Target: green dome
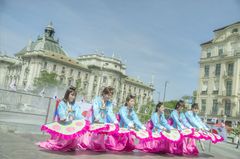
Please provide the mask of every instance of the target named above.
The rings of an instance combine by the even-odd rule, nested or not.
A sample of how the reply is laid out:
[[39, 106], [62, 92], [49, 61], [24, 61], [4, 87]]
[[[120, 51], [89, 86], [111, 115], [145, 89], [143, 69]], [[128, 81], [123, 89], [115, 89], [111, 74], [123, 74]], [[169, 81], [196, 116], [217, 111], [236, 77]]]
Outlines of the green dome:
[[52, 23], [50, 23], [45, 29], [44, 35], [38, 37], [36, 41], [34, 42], [31, 41], [31, 42], [19, 52], [15, 55], [17, 56], [21, 56], [29, 52], [38, 51], [48, 52], [60, 54], [67, 56], [67, 54], [62, 48], [59, 44], [59, 41], [54, 39], [54, 33], [55, 33], [54, 29], [52, 25]]

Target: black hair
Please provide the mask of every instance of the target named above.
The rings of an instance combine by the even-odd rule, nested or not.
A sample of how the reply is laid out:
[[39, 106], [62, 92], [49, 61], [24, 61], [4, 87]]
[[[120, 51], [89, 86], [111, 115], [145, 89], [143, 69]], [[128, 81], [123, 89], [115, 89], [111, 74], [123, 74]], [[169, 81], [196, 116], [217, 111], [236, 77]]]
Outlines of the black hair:
[[176, 109], [180, 109], [178, 108], [182, 107], [184, 108], [185, 106], [185, 102], [182, 100], [180, 100], [176, 103], [175, 108]]
[[69, 94], [71, 94], [73, 92], [75, 94], [75, 98], [74, 101], [70, 104], [74, 104], [75, 103], [76, 95], [77, 97], [76, 87], [72, 86], [71, 86], [66, 90], [63, 100], [65, 103], [69, 100]]
[[110, 86], [106, 87], [105, 87], [102, 92], [102, 96], [105, 95], [107, 95], [112, 94], [113, 96], [113, 93], [114, 89]]
[[198, 103], [194, 103], [191, 105], [191, 109], [199, 109]]
[[162, 105], [163, 107], [163, 102], [158, 102], [158, 104], [156, 106], [155, 112], [158, 112], [158, 110]]
[[133, 95], [128, 95], [126, 99], [125, 106], [127, 106], [127, 104], [131, 99], [135, 99], [135, 96]]

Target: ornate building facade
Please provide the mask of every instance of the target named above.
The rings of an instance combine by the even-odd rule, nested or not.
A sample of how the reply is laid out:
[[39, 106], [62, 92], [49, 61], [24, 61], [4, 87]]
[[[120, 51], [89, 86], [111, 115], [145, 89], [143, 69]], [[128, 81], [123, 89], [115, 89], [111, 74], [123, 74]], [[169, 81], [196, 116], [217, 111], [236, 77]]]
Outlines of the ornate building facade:
[[238, 22], [221, 28], [214, 30], [214, 35], [213, 39], [207, 42], [201, 44], [202, 52], [201, 50], [200, 67], [200, 72], [199, 85], [197, 93], [197, 102], [200, 104], [202, 112], [208, 114], [217, 116], [218, 115], [224, 115], [232, 117], [240, 117], [240, 22]]
[[115, 88], [115, 92], [112, 100], [117, 104], [121, 104], [124, 103], [125, 99], [128, 94], [136, 95], [139, 106], [138, 109], [143, 105], [153, 100], [153, 93], [154, 89], [152, 83], [146, 84], [136, 79], [134, 79], [126, 75], [126, 65], [122, 63], [122, 61], [117, 58], [104, 56], [103, 54], [97, 53], [82, 55], [77, 58], [73, 58], [68, 55], [60, 45], [58, 40], [54, 38], [55, 31], [51, 23], [45, 28], [43, 36], [38, 36], [37, 41], [30, 41], [27, 46], [23, 48], [20, 52], [16, 53], [14, 58], [6, 55], [0, 55], [0, 87], [3, 88], [8, 89], [10, 84], [14, 81], [18, 90], [22, 90], [26, 88], [34, 88], [34, 79], [40, 76], [42, 71], [53, 72], [57, 74], [57, 80], [64, 86], [77, 85], [82, 91], [81, 93], [90, 101], [94, 96], [99, 95], [104, 86], [111, 86]]

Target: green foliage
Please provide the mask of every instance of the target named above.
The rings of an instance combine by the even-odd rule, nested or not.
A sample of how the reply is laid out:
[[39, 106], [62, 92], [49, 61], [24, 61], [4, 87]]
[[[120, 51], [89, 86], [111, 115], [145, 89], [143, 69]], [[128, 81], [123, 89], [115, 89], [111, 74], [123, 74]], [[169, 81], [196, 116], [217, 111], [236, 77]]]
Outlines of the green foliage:
[[76, 90], [79, 95], [84, 96], [86, 95], [86, 90], [84, 90], [81, 86], [82, 82], [81, 79], [77, 79], [79, 80], [76, 80]]
[[239, 136], [240, 134], [240, 125], [237, 126], [237, 127], [233, 129], [231, 133], [236, 136]]
[[174, 109], [176, 104], [178, 101], [179, 100], [172, 100], [164, 102], [164, 106], [167, 108], [172, 109]]
[[155, 105], [153, 101], [149, 101], [148, 103], [142, 106], [138, 114], [138, 116], [141, 122], [142, 121], [144, 123], [148, 121], [150, 118], [153, 111], [154, 111]]
[[197, 91], [195, 89], [193, 92], [193, 98], [192, 102], [195, 103], [197, 95]]
[[55, 87], [60, 85], [59, 81], [57, 79], [57, 74], [52, 72], [50, 73], [48, 73], [48, 72], [44, 70], [45, 71], [41, 71], [41, 73], [39, 77], [34, 79], [34, 87], [35, 85], [37, 89], [47, 88], [51, 87]]

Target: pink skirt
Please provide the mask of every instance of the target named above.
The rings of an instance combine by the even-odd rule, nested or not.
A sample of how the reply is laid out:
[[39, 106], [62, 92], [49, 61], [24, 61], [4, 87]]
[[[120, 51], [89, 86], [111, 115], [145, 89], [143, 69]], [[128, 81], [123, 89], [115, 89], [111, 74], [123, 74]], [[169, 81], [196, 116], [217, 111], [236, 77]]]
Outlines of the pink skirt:
[[187, 137], [184, 137], [183, 140], [183, 154], [188, 155], [190, 155], [197, 156], [199, 153], [198, 149], [196, 145], [195, 139]]
[[140, 142], [136, 145], [136, 149], [144, 152], [155, 153], [169, 153], [169, 142], [165, 139], [151, 139], [153, 140], [145, 141], [138, 141]]
[[106, 151], [105, 144], [105, 134], [101, 133], [93, 132], [89, 132], [85, 133], [81, 139], [80, 141], [79, 139], [77, 144], [79, 149], [86, 149], [94, 151]]
[[114, 151], [127, 151], [129, 152], [134, 150], [135, 148], [134, 140], [135, 138], [132, 134], [128, 133], [129, 134], [123, 134], [113, 133], [115, 134], [108, 135], [106, 140], [105, 143], [105, 148], [106, 146], [107, 150]]
[[178, 142], [172, 143], [171, 141], [169, 144], [169, 150], [171, 154], [178, 155], [190, 155], [197, 156], [199, 153], [198, 149], [195, 142], [195, 139], [194, 139], [187, 137], [183, 137], [183, 139]]
[[70, 139], [68, 140], [57, 137], [51, 137], [49, 140], [41, 142], [38, 142], [37, 145], [42, 148], [49, 150], [58, 151], [65, 151], [63, 152], [70, 151], [75, 151], [77, 148], [78, 138], [74, 139]]

